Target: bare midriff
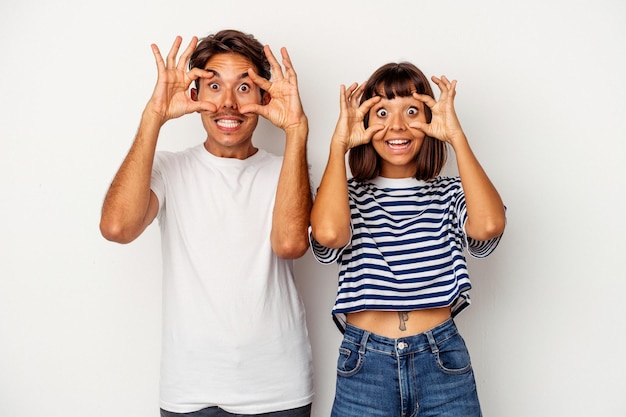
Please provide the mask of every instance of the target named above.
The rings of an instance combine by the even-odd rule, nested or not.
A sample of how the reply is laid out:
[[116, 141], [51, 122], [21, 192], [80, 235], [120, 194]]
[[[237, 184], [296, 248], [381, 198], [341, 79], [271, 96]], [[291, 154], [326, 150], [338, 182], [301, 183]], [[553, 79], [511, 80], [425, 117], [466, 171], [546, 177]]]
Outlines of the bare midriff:
[[347, 314], [347, 322], [352, 325], [361, 329], [383, 336], [391, 338], [398, 338], [418, 334], [433, 328], [451, 318], [451, 307], [438, 308], [421, 310], [405, 311], [406, 312], [397, 311], [380, 311], [370, 310], [352, 313]]

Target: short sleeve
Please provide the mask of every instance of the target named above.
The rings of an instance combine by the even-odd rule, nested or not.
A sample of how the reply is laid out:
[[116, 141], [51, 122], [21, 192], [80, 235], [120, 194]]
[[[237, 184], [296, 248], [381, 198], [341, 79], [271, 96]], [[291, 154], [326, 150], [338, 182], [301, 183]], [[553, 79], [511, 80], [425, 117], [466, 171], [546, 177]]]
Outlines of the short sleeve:
[[502, 235], [496, 237], [486, 241], [480, 241], [467, 237], [467, 243], [468, 253], [472, 256], [476, 258], [484, 258], [491, 254], [495, 249], [498, 245], [501, 239]]
[[155, 155], [151, 176], [151, 181], [150, 188], [155, 194], [158, 200], [159, 204], [159, 212], [162, 207], [165, 200], [165, 183], [164, 179], [163, 170], [164, 155], [158, 151]]
[[464, 239], [464, 245], [471, 256], [477, 258], [484, 258], [491, 254], [497, 247], [501, 239], [502, 235], [500, 235], [489, 240], [483, 241], [473, 239], [467, 235], [465, 228], [466, 223], [468, 218], [465, 197], [463, 190], [460, 188], [455, 205], [456, 214], [458, 221], [462, 228], [462, 232]]
[[[345, 246], [341, 248], [329, 248], [324, 246], [317, 242], [313, 236], [311, 226], [309, 226], [309, 238], [310, 244], [314, 258], [319, 262], [323, 264], [330, 264], [334, 262], [338, 262], [344, 250], [351, 244], [350, 242]], [[352, 229], [351, 232], [352, 235]]]
[[[489, 240], [483, 241], [473, 239], [466, 234], [465, 229], [465, 224], [467, 219], [467, 215], [463, 221], [463, 233], [466, 238], [466, 244], [468, 249], [468, 253], [472, 256], [476, 258], [484, 258], [491, 254], [495, 250], [499, 243], [501, 239], [503, 234], [500, 235]], [[506, 205], [504, 208], [506, 214]]]

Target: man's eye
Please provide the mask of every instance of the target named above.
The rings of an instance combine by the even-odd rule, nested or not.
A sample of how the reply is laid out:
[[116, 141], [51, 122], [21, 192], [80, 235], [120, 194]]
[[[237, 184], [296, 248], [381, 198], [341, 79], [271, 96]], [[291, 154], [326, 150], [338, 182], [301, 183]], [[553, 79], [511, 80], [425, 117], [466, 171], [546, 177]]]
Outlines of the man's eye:
[[382, 118], [383, 117], [387, 116], [387, 111], [384, 109], [380, 109], [376, 111], [377, 116]]
[[242, 84], [239, 88], [240, 91], [242, 92], [246, 92], [250, 91], [250, 86], [246, 84]]
[[410, 107], [407, 112], [410, 115], [417, 115], [419, 112], [418, 108], [414, 107]]
[[209, 86], [209, 88], [213, 90], [217, 90], [219, 89], [219, 85], [216, 83], [210, 83]]

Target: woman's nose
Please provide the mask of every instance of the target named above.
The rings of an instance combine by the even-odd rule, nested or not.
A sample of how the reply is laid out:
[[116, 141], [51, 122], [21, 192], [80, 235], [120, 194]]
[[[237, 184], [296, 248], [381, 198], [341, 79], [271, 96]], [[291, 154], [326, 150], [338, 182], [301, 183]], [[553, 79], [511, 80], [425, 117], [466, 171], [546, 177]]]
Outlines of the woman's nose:
[[393, 130], [405, 130], [406, 128], [406, 124], [404, 118], [402, 114], [396, 113], [397, 114], [392, 114], [389, 120], [389, 128]]

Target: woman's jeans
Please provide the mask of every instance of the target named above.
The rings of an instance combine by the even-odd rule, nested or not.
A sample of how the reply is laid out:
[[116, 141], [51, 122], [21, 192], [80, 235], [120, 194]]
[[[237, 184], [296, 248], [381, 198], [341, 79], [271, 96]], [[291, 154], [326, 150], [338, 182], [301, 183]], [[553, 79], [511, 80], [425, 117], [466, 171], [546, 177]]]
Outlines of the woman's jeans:
[[448, 417], [480, 417], [481, 413], [474, 376], [467, 348], [452, 319], [422, 334], [395, 339], [383, 337], [348, 325], [338, 354], [336, 393], [331, 417], [423, 417], [427, 416]]

